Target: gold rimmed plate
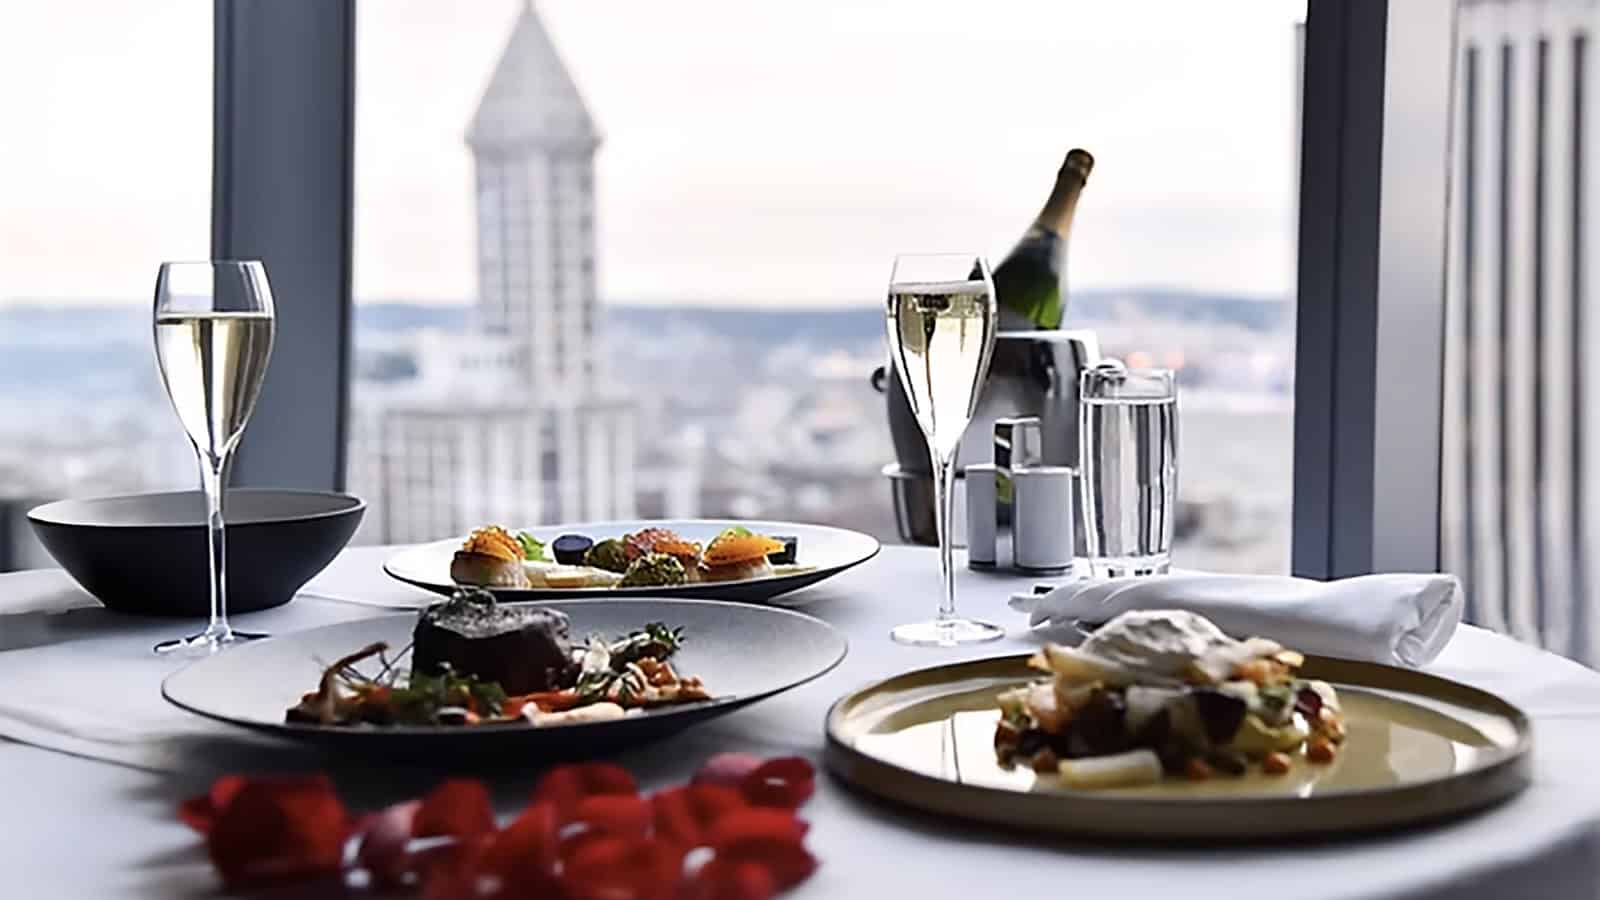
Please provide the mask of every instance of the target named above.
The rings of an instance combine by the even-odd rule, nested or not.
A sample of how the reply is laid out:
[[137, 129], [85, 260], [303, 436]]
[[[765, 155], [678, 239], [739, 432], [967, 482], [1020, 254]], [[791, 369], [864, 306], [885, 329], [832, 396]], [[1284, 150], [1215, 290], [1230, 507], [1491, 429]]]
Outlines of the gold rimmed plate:
[[1513, 705], [1489, 693], [1426, 673], [1367, 663], [1308, 656], [1302, 674], [1334, 683], [1344, 708], [1349, 735], [1333, 763], [1319, 766], [1297, 758], [1289, 775], [1218, 776], [1200, 783], [1170, 777], [1153, 786], [1088, 791], [1065, 788], [1055, 775], [1038, 775], [1024, 766], [1006, 770], [997, 763], [993, 747], [997, 692], [1037, 677], [1020, 655], [922, 669], [873, 684], [839, 699], [828, 712], [826, 760], [831, 771], [853, 787], [891, 801], [944, 816], [1083, 837], [1144, 840], [1255, 841], [1378, 830], [1455, 817], [1494, 804], [1519, 792], [1529, 783], [1531, 730], [1527, 717]]

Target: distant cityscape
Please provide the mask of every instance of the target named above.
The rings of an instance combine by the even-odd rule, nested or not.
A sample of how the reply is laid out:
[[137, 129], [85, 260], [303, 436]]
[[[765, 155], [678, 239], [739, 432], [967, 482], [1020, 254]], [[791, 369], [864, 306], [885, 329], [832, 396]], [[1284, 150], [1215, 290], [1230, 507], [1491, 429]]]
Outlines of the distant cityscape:
[[[601, 306], [605, 363], [639, 410], [639, 433], [655, 436], [647, 443], [699, 461], [669, 507], [664, 496], [636, 509], [637, 514], [787, 518], [839, 524], [898, 541], [889, 489], [879, 469], [893, 459], [882, 399], [867, 379], [882, 357], [881, 313], [870, 300], [857, 309], [772, 312], [710, 307]], [[1292, 321], [1283, 302], [1167, 292], [1082, 292], [1072, 302], [1073, 325], [1098, 330], [1107, 354], [1180, 364], [1180, 563], [1239, 571], [1283, 571], [1288, 565], [1292, 414]], [[47, 306], [23, 302], [0, 306], [0, 392], [9, 414], [0, 418], [0, 503], [8, 513], [6, 561], [12, 567], [50, 565], [22, 519], [31, 503], [62, 497], [193, 487], [194, 461], [158, 382], [143, 304]], [[418, 377], [417, 348], [470, 335], [472, 309], [461, 305], [378, 302], [356, 306], [353, 408], [359, 417]], [[397, 540], [382, 533], [382, 515], [371, 515], [357, 540]], [[553, 519], [509, 510], [506, 518], [524, 524]], [[350, 489], [362, 461], [352, 446]], [[448, 531], [405, 538], [447, 537]]]
[[[489, 522], [517, 525], [641, 517], [733, 517], [816, 521], [900, 539], [883, 465], [893, 460], [883, 397], [869, 386], [869, 373], [882, 362], [882, 313], [875, 298], [848, 309], [757, 311], [726, 305], [660, 307], [601, 304], [597, 286], [594, 158], [600, 136], [533, 3], [523, 6], [464, 133], [474, 164], [478, 294], [469, 305], [422, 298], [357, 298], [347, 487], [370, 504], [357, 542], [402, 543], [443, 538]], [[1183, 565], [1249, 572], [1283, 571], [1289, 561], [1293, 307], [1287, 301], [1154, 290], [1079, 292], [1071, 298], [1070, 326], [1097, 330], [1102, 350], [1135, 366], [1166, 366], [1180, 371], [1180, 474], [1177, 560]], [[21, 518], [32, 501], [194, 485], [193, 464], [155, 374], [146, 312], [138, 304], [57, 305], [0, 297], [0, 393], [10, 414], [0, 419], [0, 568], [49, 564]]]

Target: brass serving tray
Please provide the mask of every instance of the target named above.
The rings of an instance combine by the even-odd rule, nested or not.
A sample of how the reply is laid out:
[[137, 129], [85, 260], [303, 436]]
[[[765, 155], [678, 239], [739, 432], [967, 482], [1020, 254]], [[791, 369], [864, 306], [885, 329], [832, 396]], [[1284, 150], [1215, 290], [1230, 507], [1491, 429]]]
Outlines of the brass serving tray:
[[1508, 798], [1529, 784], [1531, 727], [1525, 713], [1488, 692], [1425, 673], [1363, 662], [1308, 656], [1302, 674], [1332, 682], [1340, 695], [1350, 733], [1333, 764], [1318, 766], [1299, 758], [1289, 775], [1271, 777], [1259, 773], [1194, 782], [1170, 777], [1158, 785], [1093, 791], [1066, 789], [1054, 775], [1037, 776], [1024, 766], [1007, 772], [995, 760], [992, 739], [998, 713], [992, 699], [1000, 690], [1037, 677], [1021, 655], [926, 668], [878, 682], [839, 699], [827, 713], [826, 765], [841, 779], [860, 790], [927, 812], [1005, 826], [1058, 832], [1081, 837], [1148, 840], [1253, 841], [1376, 830], [1455, 817]]

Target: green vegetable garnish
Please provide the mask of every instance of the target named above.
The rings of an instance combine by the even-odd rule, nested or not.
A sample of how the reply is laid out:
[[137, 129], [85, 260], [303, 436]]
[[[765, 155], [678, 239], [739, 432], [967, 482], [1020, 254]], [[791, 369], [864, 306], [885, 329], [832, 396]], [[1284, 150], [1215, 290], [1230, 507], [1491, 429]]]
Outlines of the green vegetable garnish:
[[726, 537], [748, 537], [754, 535], [751, 530], [742, 526], [734, 526], [721, 531], [713, 543]]
[[527, 532], [518, 532], [516, 536], [521, 547], [524, 558], [529, 561], [549, 561], [546, 552], [544, 543], [539, 541]]

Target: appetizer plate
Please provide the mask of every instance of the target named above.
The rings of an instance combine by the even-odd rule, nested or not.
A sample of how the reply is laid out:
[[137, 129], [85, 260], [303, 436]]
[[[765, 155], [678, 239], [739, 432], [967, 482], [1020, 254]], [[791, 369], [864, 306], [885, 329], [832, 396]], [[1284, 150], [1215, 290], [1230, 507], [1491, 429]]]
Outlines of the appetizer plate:
[[1061, 786], [1056, 775], [1037, 776], [1030, 768], [1002, 769], [995, 758], [996, 692], [1038, 678], [1021, 655], [922, 669], [868, 686], [838, 700], [828, 712], [826, 760], [831, 771], [854, 787], [899, 803], [947, 816], [1084, 837], [1140, 840], [1255, 841], [1367, 831], [1454, 817], [1510, 797], [1529, 784], [1530, 723], [1520, 710], [1491, 694], [1437, 676], [1369, 663], [1308, 656], [1300, 674], [1332, 682], [1339, 695], [1350, 733], [1333, 763], [1319, 767], [1297, 757], [1288, 775], [1251, 774], [1192, 782], [1170, 776], [1157, 785], [1078, 791]]
[[542, 726], [518, 723], [470, 726], [349, 727], [285, 723], [285, 712], [307, 692], [314, 690], [326, 664], [374, 641], [386, 641], [396, 649], [408, 646], [418, 616], [408, 614], [374, 617], [250, 642], [202, 660], [169, 676], [162, 685], [163, 698], [190, 713], [293, 740], [317, 743], [341, 751], [412, 760], [515, 759], [577, 757], [624, 749], [657, 739], [795, 687], [828, 672], [845, 657], [848, 642], [837, 629], [808, 615], [773, 607], [700, 600], [619, 598], [615, 603], [544, 604], [569, 614], [575, 640], [596, 632], [613, 638], [655, 621], [685, 628], [686, 642], [672, 663], [681, 673], [700, 677], [714, 696], [713, 700], [658, 708], [616, 720]]
[[[695, 519], [614, 521], [513, 529], [526, 531], [548, 546], [561, 534], [583, 534], [597, 540], [651, 528], [671, 529], [687, 540], [706, 544], [725, 529], [739, 525], [759, 534], [793, 536], [798, 539], [797, 564], [807, 567], [805, 571], [754, 579], [660, 587], [616, 588], [489, 588], [500, 600], [513, 602], [639, 596], [693, 597], [760, 603], [823, 580], [869, 560], [881, 550], [877, 539], [858, 532], [825, 526], [787, 522]], [[466, 538], [458, 537], [409, 548], [389, 559], [384, 567], [386, 573], [400, 581], [442, 594], [450, 594], [456, 587], [450, 577], [451, 560]]]

